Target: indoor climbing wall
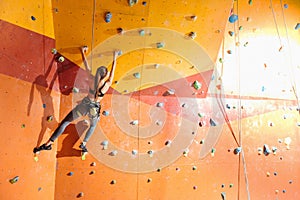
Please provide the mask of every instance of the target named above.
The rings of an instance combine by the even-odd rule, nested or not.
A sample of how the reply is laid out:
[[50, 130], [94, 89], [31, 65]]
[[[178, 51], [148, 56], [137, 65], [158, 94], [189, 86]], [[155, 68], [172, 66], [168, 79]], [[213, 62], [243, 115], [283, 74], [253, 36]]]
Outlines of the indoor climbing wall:
[[[1, 101], [3, 108], [0, 119], [2, 134], [1, 147], [0, 199], [183, 199], [241, 199], [299, 199], [300, 172], [299, 145], [300, 114], [299, 110], [300, 64], [296, 57], [300, 47], [299, 33], [300, 24], [300, 3], [296, 0], [273, 0], [269, 1], [247, 0], [208, 1], [182, 0], [157, 1], [153, 0], [138, 1], [117, 0], [107, 1], [51, 0], [19, 1], [0, 2], [0, 38], [1, 44], [0, 61]], [[45, 142], [65, 115], [85, 97], [89, 90], [79, 47], [88, 45], [87, 58], [94, 75], [99, 65], [111, 68], [114, 51], [119, 51], [113, 84], [101, 103], [101, 117], [95, 132], [88, 143], [89, 154], [82, 160], [79, 146], [89, 125], [88, 118], [84, 117], [73, 122], [55, 142], [52, 151], [44, 151], [35, 157], [31, 150]]]

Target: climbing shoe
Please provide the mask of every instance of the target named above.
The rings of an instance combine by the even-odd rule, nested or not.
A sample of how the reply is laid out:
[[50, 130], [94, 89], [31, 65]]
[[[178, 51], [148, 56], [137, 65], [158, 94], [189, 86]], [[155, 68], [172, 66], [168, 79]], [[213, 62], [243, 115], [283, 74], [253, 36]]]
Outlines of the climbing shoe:
[[82, 142], [79, 147], [81, 149], [83, 153], [87, 153], [88, 151], [86, 147]]
[[33, 152], [36, 153], [42, 150], [51, 150], [52, 148], [52, 146], [51, 145], [53, 144], [48, 145], [47, 147], [46, 144], [44, 144], [39, 147], [34, 148]]

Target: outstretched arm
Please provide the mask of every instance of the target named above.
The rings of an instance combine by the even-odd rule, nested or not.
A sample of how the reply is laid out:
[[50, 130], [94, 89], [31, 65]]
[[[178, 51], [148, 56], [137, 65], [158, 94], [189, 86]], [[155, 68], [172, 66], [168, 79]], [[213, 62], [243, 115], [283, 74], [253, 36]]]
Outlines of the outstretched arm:
[[91, 69], [87, 61], [85, 53], [87, 52], [88, 48], [87, 46], [83, 46], [81, 47], [81, 51], [82, 59], [86, 70], [90, 75], [91, 73]]
[[112, 83], [114, 76], [114, 74], [116, 66], [116, 60], [117, 56], [119, 53], [119, 51], [115, 51], [113, 55], [113, 61], [111, 70], [109, 74], [109, 77], [107, 81], [110, 81], [108, 82]]

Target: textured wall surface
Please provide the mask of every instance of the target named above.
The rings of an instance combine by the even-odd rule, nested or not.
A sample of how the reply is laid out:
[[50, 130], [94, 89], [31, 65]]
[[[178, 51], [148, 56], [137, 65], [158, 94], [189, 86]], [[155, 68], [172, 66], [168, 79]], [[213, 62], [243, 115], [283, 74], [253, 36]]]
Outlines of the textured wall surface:
[[[0, 117], [1, 141], [0, 168], [0, 199], [28, 199], [63, 200], [67, 199], [146, 200], [251, 199], [300, 199], [300, 165], [299, 152], [300, 115], [299, 111], [300, 63], [298, 56], [300, 49], [299, 24], [300, 4], [298, 0], [247, 1], [217, 0], [206, 1], [202, 0], [141, 0], [131, 5], [125, 0], [51, 0], [11, 0], [0, 2], [0, 99], [2, 110]], [[70, 124], [54, 144], [52, 151], [43, 151], [35, 158], [32, 150], [46, 141], [64, 117], [88, 92], [87, 79], [79, 48], [84, 45], [88, 46], [87, 56], [94, 75], [98, 66], [106, 66], [111, 69], [113, 51], [121, 49], [122, 53], [117, 59], [115, 81], [101, 103], [101, 117], [95, 132], [88, 143], [89, 155], [82, 161], [79, 146], [89, 125], [86, 116]], [[17, 182], [10, 183], [15, 176], [19, 176]], [[108, 142], [107, 148], [103, 148], [103, 142]], [[64, 58], [63, 62], [57, 61], [60, 56]], [[105, 18], [109, 11], [112, 18]], [[52, 53], [53, 48], [57, 50], [57, 54]]]

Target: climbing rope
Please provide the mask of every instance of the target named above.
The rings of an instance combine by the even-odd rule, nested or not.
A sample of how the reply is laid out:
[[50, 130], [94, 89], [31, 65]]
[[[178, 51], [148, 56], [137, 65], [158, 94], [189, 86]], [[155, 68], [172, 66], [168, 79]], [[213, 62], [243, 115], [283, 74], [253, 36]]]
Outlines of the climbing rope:
[[91, 71], [93, 68], [93, 56], [94, 40], [94, 33], [95, 29], [94, 31], [95, 27], [94, 29], [95, 25], [95, 20], [96, 4], [96, 0], [94, 0], [93, 3], [93, 8], [92, 23], [92, 36], [91, 41], [92, 39], [91, 44], [91, 55], [90, 53], [91, 57], [91, 62], [90, 67], [91, 65]]
[[[246, 162], [245, 157], [242, 140], [242, 130], [241, 120], [242, 116], [241, 105], [242, 107], [241, 100], [241, 80], [240, 76], [241, 74], [240, 65], [241, 67], [240, 60], [240, 47], [239, 49], [240, 42], [240, 38], [239, 27], [240, 27], [239, 23], [239, 19], [237, 19], [237, 29], [235, 25], [234, 27], [234, 31], [238, 33], [236, 34], [235, 35], [235, 42], [236, 60], [238, 72], [238, 121], [238, 129], [239, 141], [239, 145], [241, 148], [241, 152], [239, 155], [239, 161], [238, 178], [238, 182], [239, 186], [238, 189], [238, 200], [240, 196], [241, 178], [241, 171], [240, 173], [241, 168], [241, 164], [242, 162], [246, 188], [247, 195], [247, 199], [250, 200], [249, 182], [248, 180]], [[238, 17], [239, 15], [239, 1], [237, 0], [236, 3], [236, 11]]]
[[[283, 19], [285, 31], [286, 36], [287, 40], [288, 51], [289, 63], [289, 75], [291, 83], [292, 88], [297, 102], [297, 108], [299, 108], [299, 100], [297, 92], [297, 88], [295, 79], [294, 74], [293, 65], [292, 56], [292, 52], [290, 42], [287, 26], [286, 20], [285, 18], [282, 0], [280, 0], [281, 11]], [[277, 26], [277, 23], [274, 24]], [[276, 27], [277, 29], [279, 28], [277, 27]]]

